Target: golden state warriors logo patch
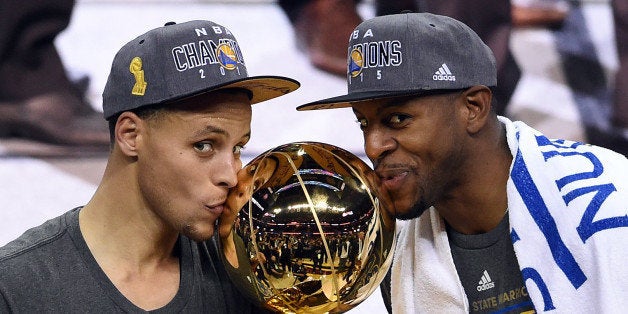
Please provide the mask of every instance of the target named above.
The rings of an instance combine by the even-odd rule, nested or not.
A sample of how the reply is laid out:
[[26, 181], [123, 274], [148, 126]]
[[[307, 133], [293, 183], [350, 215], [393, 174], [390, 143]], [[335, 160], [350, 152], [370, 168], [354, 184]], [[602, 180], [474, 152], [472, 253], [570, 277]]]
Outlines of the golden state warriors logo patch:
[[232, 47], [226, 44], [220, 44], [216, 49], [216, 54], [218, 62], [220, 63], [222, 67], [228, 70], [233, 70], [237, 67], [237, 63], [238, 59], [236, 54]]
[[144, 96], [147, 84], [144, 78], [144, 72], [142, 68], [142, 61], [140, 57], [134, 57], [131, 62], [129, 66], [129, 70], [134, 75], [135, 83], [132, 89], [132, 95]]
[[349, 74], [353, 77], [357, 77], [361, 73], [363, 68], [364, 62], [363, 56], [360, 50], [356, 49], [353, 49], [350, 54], [350, 58], [348, 68]]

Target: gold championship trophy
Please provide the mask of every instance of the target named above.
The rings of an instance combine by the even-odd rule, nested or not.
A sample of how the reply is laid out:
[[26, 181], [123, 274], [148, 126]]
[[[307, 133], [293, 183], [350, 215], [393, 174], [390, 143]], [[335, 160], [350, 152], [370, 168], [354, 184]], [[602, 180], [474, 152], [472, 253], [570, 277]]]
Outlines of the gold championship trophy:
[[377, 289], [391, 265], [395, 240], [395, 223], [384, 208], [391, 202], [378, 191], [377, 177], [367, 164], [346, 150], [327, 144], [315, 142], [297, 142], [276, 147], [256, 157], [239, 172], [239, 185], [232, 190], [227, 203], [241, 208], [234, 226], [233, 241], [237, 254], [237, 262], [225, 260], [231, 279], [244, 295], [257, 304], [273, 311], [287, 313], [339, 313], [347, 311], [358, 305]]

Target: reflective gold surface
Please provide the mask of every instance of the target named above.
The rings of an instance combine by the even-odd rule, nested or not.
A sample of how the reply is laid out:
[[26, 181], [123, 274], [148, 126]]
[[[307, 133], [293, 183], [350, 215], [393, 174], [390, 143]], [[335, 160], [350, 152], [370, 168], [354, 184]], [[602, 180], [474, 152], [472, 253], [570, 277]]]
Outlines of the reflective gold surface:
[[235, 236], [239, 265], [230, 275], [240, 290], [253, 301], [277, 312], [306, 313], [344, 312], [354, 307], [367, 298], [376, 289], [390, 267], [394, 245], [394, 223], [382, 206], [390, 202], [377, 192], [373, 183], [377, 179], [370, 167], [353, 154], [332, 145], [313, 142], [285, 144], [258, 156], [243, 168], [239, 175], [239, 184], [230, 195], [229, 204], [242, 207], [235, 224]]

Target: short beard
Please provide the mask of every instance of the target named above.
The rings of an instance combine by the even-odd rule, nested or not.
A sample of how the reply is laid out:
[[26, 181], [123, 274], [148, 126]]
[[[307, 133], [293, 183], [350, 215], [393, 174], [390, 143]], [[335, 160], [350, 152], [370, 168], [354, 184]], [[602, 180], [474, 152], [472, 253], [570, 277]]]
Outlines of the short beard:
[[[195, 228], [191, 225], [187, 224], [183, 226], [183, 230], [181, 231], [181, 235], [182, 234], [195, 242], [203, 242], [209, 240], [213, 235], [213, 234], [209, 236], [204, 236]], [[218, 229], [214, 229], [214, 231], [216, 230]]]
[[419, 201], [412, 206], [408, 212], [401, 214], [399, 214], [395, 215], [395, 218], [401, 220], [409, 220], [420, 217], [425, 211], [431, 207], [427, 205], [424, 201]]

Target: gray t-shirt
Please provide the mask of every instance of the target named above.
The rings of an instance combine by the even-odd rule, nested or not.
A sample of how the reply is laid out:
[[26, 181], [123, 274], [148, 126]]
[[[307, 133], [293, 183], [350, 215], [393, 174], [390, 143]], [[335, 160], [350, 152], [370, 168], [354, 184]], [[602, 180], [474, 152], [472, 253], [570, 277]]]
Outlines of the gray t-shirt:
[[497, 227], [487, 233], [474, 235], [467, 235], [459, 233], [447, 226], [447, 231], [453, 258], [455, 266], [469, 301], [470, 313], [521, 313], [534, 309], [525, 287], [509, 234], [508, 214], [507, 213]]
[[[80, 208], [76, 208], [39, 226], [27, 231], [21, 236], [0, 249], [0, 313], [146, 313], [123, 296], [116, 288], [99, 266], [89, 250], [80, 232], [78, 218]], [[244, 299], [230, 282], [219, 256], [216, 243], [213, 239], [202, 243], [198, 243], [180, 235], [176, 249], [179, 253], [181, 274], [179, 290], [169, 304], [150, 313], [251, 313], [255, 311], [251, 304]]]
[[[447, 226], [447, 231], [455, 266], [468, 298], [471, 313], [522, 313], [535, 309], [527, 293], [515, 254], [509, 232], [508, 215], [507, 213], [498, 226], [487, 233], [475, 235], [465, 235], [457, 232]], [[380, 287], [383, 300], [388, 312], [392, 314], [390, 285], [391, 283], [391, 271], [389, 270]]]

